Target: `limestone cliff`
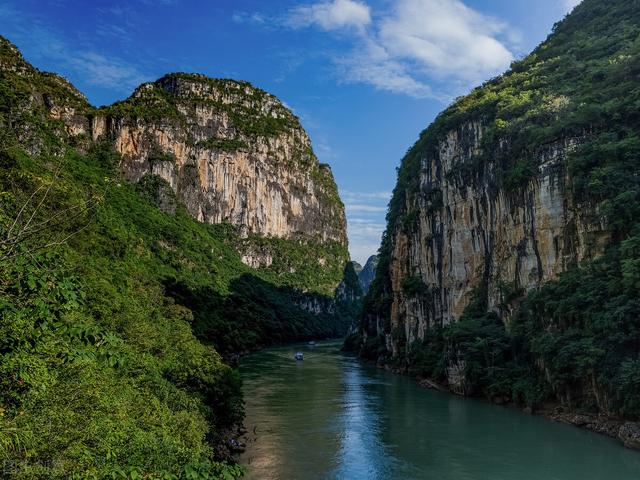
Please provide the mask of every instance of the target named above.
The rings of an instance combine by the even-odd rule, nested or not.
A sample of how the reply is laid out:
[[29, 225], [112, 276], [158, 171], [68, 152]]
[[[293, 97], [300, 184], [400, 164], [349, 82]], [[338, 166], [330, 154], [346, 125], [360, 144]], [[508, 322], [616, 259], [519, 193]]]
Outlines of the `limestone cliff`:
[[[125, 180], [159, 186], [159, 191], [152, 195], [165, 212], [175, 212], [176, 201], [183, 205], [193, 218], [205, 223], [233, 225], [241, 238], [235, 245], [244, 263], [254, 269], [265, 268], [276, 271], [283, 283], [308, 291], [331, 295], [341, 280], [344, 266], [348, 259], [345, 214], [329, 164], [320, 164], [313, 151], [310, 140], [296, 116], [275, 97], [245, 82], [209, 78], [203, 75], [179, 73], [166, 75], [155, 82], [141, 85], [128, 100], [97, 109], [90, 106], [85, 97], [62, 77], [38, 71], [26, 62], [12, 43], [0, 38], [2, 69], [6, 74], [25, 79], [31, 86], [30, 107], [57, 121], [58, 137], [68, 137], [75, 144], [86, 150], [99, 143], [111, 144], [121, 156], [120, 170]], [[41, 139], [30, 125], [25, 124], [21, 134], [31, 154], [39, 154]], [[162, 179], [176, 195], [169, 199], [164, 185], [149, 178]]]
[[388, 225], [381, 244], [377, 274], [365, 300], [360, 329], [349, 336], [346, 346], [393, 369], [419, 376], [429, 385], [463, 395], [478, 395], [500, 404], [512, 403], [619, 438], [630, 447], [639, 425], [620, 421], [640, 418], [640, 332], [636, 327], [640, 312], [637, 299], [640, 292], [640, 128], [638, 79], [640, 75], [640, 11], [637, 0], [584, 0], [529, 57], [513, 63], [510, 70], [454, 102], [424, 131], [402, 161], [387, 217]]
[[[346, 243], [344, 211], [329, 166], [319, 163], [312, 150], [309, 138], [296, 117], [276, 98], [244, 82], [212, 79], [201, 75], [187, 74], [170, 74], [155, 82], [141, 85], [128, 100], [100, 110], [91, 121], [90, 133], [93, 139], [108, 138], [123, 157], [122, 169], [126, 178], [136, 182], [146, 175], [158, 175], [166, 180], [194, 218], [209, 223], [227, 222], [240, 227], [244, 232], [290, 239], [302, 236], [322, 242]], [[249, 259], [254, 264], [261, 259]]]
[[[389, 272], [393, 295], [391, 310], [391, 328], [403, 328], [408, 343], [423, 338], [428, 327], [448, 325], [460, 317], [479, 289], [483, 288], [489, 309], [499, 312], [507, 319], [510, 311], [505, 306], [505, 286], [512, 290], [527, 291], [557, 276], [571, 266], [601, 253], [609, 237], [605, 220], [597, 211], [577, 207], [568, 192], [572, 179], [565, 166], [567, 156], [583, 141], [584, 137], [561, 138], [541, 146], [532, 153], [530, 159], [536, 166], [536, 173], [515, 192], [499, 185], [497, 179], [498, 164], [491, 160], [485, 163], [482, 174], [468, 182], [455, 170], [458, 165], [470, 162], [480, 153], [482, 136], [487, 130], [481, 121], [469, 121], [446, 133], [433, 152], [427, 153], [421, 159], [418, 194], [405, 197], [406, 210], [415, 216], [408, 225], [397, 225], [391, 236], [392, 250]], [[407, 286], [410, 281], [419, 282], [424, 291], [418, 292]], [[506, 143], [509, 139], [498, 139], [498, 143]]]
[[[24, 157], [33, 157], [39, 171], [33, 178], [61, 175], [77, 180], [81, 189], [95, 189], [81, 203], [83, 209], [115, 210], [113, 218], [126, 224], [122, 232], [139, 239], [148, 234], [149, 248], [165, 267], [181, 270], [161, 286], [167, 295], [193, 310], [195, 327], [224, 353], [251, 349], [275, 341], [343, 335], [353, 318], [342, 318], [334, 304], [344, 303], [342, 296], [333, 302], [337, 291], [341, 293], [348, 256], [344, 210], [329, 166], [318, 162], [308, 137], [296, 116], [275, 97], [245, 82], [212, 79], [198, 74], [170, 74], [136, 89], [130, 98], [110, 106], [95, 109], [71, 83], [56, 74], [42, 72], [25, 61], [16, 46], [0, 36], [0, 149], [24, 150]], [[76, 237], [63, 230], [53, 238], [44, 228], [41, 245]], [[18, 196], [28, 193], [28, 187], [12, 182]], [[80, 227], [83, 232], [95, 226], [91, 217]], [[200, 270], [205, 280], [197, 284], [193, 270]], [[20, 163], [13, 158], [3, 163], [3, 169]], [[53, 211], [59, 204], [55, 200], [49, 205]], [[75, 189], [65, 184], [65, 194]], [[82, 178], [89, 171], [93, 179]], [[189, 281], [180, 280], [183, 271]]]
[[[195, 74], [169, 74], [155, 82], [141, 85], [129, 99], [94, 111], [87, 117], [78, 116], [72, 108], [55, 106], [50, 112], [65, 121], [70, 135], [88, 135], [92, 141], [108, 140], [123, 157], [121, 168], [126, 179], [136, 183], [149, 174], [165, 179], [193, 217], [207, 223], [229, 223], [238, 227], [245, 234], [346, 245], [346, 224], [343, 205], [339, 198], [330, 167], [319, 163], [313, 152], [309, 138], [296, 117], [273, 96], [244, 82], [214, 79]], [[268, 256], [254, 255], [249, 251], [244, 255], [247, 264], [256, 267], [269, 265]]]

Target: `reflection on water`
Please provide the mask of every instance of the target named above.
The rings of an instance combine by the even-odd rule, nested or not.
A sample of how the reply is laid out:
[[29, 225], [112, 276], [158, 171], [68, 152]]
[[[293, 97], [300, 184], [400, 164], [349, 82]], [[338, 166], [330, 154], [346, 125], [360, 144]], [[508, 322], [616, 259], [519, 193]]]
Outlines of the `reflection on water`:
[[251, 439], [241, 462], [249, 467], [248, 478], [256, 480], [337, 479], [529, 480], [623, 480], [640, 479], [640, 453], [627, 450], [613, 440], [570, 426], [559, 424], [513, 410], [423, 389], [410, 379], [375, 369], [339, 352], [339, 343], [329, 343], [305, 348], [305, 360], [297, 363], [292, 357], [300, 346], [275, 348], [247, 357], [241, 364], [247, 411], [246, 423]]

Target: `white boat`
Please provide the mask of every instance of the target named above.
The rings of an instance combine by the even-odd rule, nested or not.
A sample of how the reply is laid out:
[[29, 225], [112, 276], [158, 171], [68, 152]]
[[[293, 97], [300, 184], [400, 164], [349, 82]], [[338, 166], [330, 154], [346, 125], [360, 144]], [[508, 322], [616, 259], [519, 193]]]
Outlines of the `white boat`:
[[295, 360], [300, 361], [302, 361], [304, 358], [304, 356], [302, 352], [297, 352], [295, 355]]

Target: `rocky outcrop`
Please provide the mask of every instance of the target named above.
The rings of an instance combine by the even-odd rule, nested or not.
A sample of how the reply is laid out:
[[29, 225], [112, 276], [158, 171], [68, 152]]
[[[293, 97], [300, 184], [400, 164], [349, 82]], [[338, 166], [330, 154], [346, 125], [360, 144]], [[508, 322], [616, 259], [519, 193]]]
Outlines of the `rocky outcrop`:
[[[390, 263], [388, 273], [392, 290], [391, 318], [389, 324], [382, 324], [372, 317], [370, 329], [385, 335], [394, 355], [397, 349], [392, 340], [392, 330], [400, 329], [408, 345], [417, 340], [423, 340], [428, 328], [447, 325], [457, 320], [481, 288], [486, 296], [488, 307], [508, 319], [510, 312], [507, 295], [514, 291], [526, 291], [554, 278], [571, 266], [584, 259], [598, 255], [607, 243], [609, 236], [603, 220], [596, 209], [589, 211], [574, 205], [567, 191], [571, 182], [565, 163], [568, 154], [580, 144], [582, 137], [563, 138], [542, 146], [534, 153], [537, 172], [521, 189], [511, 190], [498, 186], [499, 164], [491, 162], [484, 164], [482, 173], [471, 179], [463, 178], [459, 166], [472, 162], [481, 152], [481, 143], [486, 127], [481, 120], [464, 123], [446, 133], [434, 152], [425, 152], [420, 165], [419, 194], [407, 196], [402, 202], [411, 221], [392, 226]], [[424, 288], [421, 295], [405, 287], [408, 279], [422, 284]]]
[[[192, 216], [201, 221], [211, 223], [228, 223], [238, 226], [243, 232], [289, 239], [305, 237], [321, 242], [335, 242], [346, 245], [344, 208], [338, 196], [330, 167], [319, 163], [312, 150], [309, 138], [296, 117], [274, 97], [246, 83], [188, 74], [170, 74], [155, 82], [141, 85], [128, 100], [97, 111], [87, 128], [93, 140], [108, 139], [123, 157], [122, 170], [128, 180], [136, 182], [148, 175], [156, 175], [166, 180]], [[78, 125], [73, 124], [73, 130], [80, 130]]]
[[[287, 285], [294, 286], [302, 291], [331, 295], [340, 283], [344, 266], [348, 259], [345, 214], [330, 167], [320, 163], [313, 152], [310, 140], [296, 116], [275, 97], [245, 82], [214, 79], [198, 74], [169, 74], [152, 83], [143, 84], [126, 100], [96, 110], [65, 78], [39, 71], [27, 63], [14, 45], [0, 36], [0, 74], [12, 76], [28, 88], [27, 98], [20, 100], [25, 117], [16, 116], [17, 109], [13, 109], [7, 121], [31, 154], [64, 155], [64, 148], [45, 140], [33, 126], [33, 113], [81, 152], [105, 144], [114, 147], [121, 159], [120, 168], [123, 178], [139, 185], [139, 191], [163, 211], [173, 215], [181, 204], [193, 218], [206, 223], [232, 225], [225, 240], [233, 244], [245, 265], [255, 269], [268, 268]], [[316, 255], [313, 265], [308, 263], [309, 251]]]
[[109, 141], [122, 156], [121, 169], [126, 180], [138, 182], [146, 176], [155, 175], [165, 180], [193, 217], [203, 222], [233, 224], [245, 233], [289, 239], [310, 239], [322, 243], [336, 243], [346, 248], [346, 224], [343, 205], [339, 197], [330, 166], [319, 163], [313, 152], [310, 140], [297, 118], [275, 97], [245, 82], [214, 79], [198, 74], [169, 74], [154, 82], [140, 85], [129, 99], [101, 109], [92, 109], [84, 96], [62, 77], [38, 71], [25, 62], [17, 48], [0, 37], [0, 66], [2, 70], [28, 79], [34, 84], [31, 110], [40, 108], [66, 127], [66, 133], [78, 143], [88, 139], [92, 142]]
[[[583, 186], [575, 184], [569, 158], [584, 146], [592, 144], [606, 126], [596, 127], [591, 117], [584, 113], [584, 96], [590, 85], [564, 84], [562, 75], [554, 76], [554, 82], [536, 82], [541, 70], [554, 74], [560, 70], [571, 75], [570, 65], [554, 66], [559, 57], [571, 61], [573, 53], [567, 51], [567, 41], [580, 44], [584, 28], [601, 28], [598, 21], [606, 13], [596, 1], [588, 1], [575, 10], [538, 49], [504, 75], [489, 82], [454, 103], [425, 130], [403, 161], [388, 216], [389, 221], [383, 243], [384, 263], [379, 290], [375, 293], [381, 300], [365, 314], [364, 334], [382, 335], [392, 356], [404, 353], [415, 341], [423, 341], [429, 328], [446, 326], [457, 321], [474, 299], [479, 298], [488, 311], [496, 313], [508, 325], [518, 301], [523, 295], [587, 260], [597, 258], [612, 241], [609, 221], [602, 210], [603, 204], [577, 195], [576, 191]], [[615, 23], [628, 15], [628, 3], [615, 2], [621, 16], [610, 20]], [[610, 55], [599, 49], [593, 55]], [[619, 42], [612, 42], [612, 48], [621, 48]]]
[[375, 277], [376, 270], [378, 262], [378, 258], [377, 255], [371, 255], [368, 259], [364, 266], [365, 267], [361, 267], [360, 271], [357, 271], [359, 284], [364, 294], [368, 292], [369, 288]]
[[[537, 165], [537, 172], [521, 189], [513, 190], [497, 186], [498, 163], [485, 163], [483, 173], [468, 181], [459, 172], [459, 166], [473, 161], [480, 153], [480, 145], [486, 128], [481, 121], [469, 121], [448, 132], [433, 153], [426, 153], [422, 159], [419, 179], [420, 193], [405, 199], [406, 209], [413, 218], [412, 224], [395, 225], [392, 235], [393, 247], [389, 271], [393, 294], [391, 313], [391, 328], [403, 329], [408, 344], [421, 339], [429, 327], [446, 325], [458, 319], [480, 288], [485, 291], [488, 307], [508, 318], [507, 290], [526, 291], [554, 278], [571, 266], [582, 260], [599, 254], [607, 243], [609, 236], [603, 219], [596, 210], [589, 211], [574, 205], [568, 192], [571, 179], [565, 167], [567, 155], [579, 145], [583, 138], [563, 138], [540, 147], [534, 154], [533, 163]], [[402, 286], [406, 279], [414, 279], [424, 284], [426, 294], [419, 296]]]
[[640, 450], [640, 423], [634, 422], [627, 422], [621, 426], [619, 431], [618, 436], [623, 443], [626, 447]]

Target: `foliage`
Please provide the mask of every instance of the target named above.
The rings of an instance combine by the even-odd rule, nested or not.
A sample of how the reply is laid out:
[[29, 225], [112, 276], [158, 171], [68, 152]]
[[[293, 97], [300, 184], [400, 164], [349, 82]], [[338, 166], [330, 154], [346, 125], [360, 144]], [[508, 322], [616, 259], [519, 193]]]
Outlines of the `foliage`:
[[363, 293], [358, 278], [353, 262], [348, 262], [345, 266], [343, 277], [343, 282], [346, 292], [349, 292], [352, 296], [357, 297], [361, 297]]
[[[350, 322], [336, 315], [312, 315], [300, 306], [306, 303], [327, 302], [331, 284], [338, 283], [347, 254], [343, 245], [301, 240], [244, 239], [231, 225], [205, 225], [191, 218], [163, 179], [150, 175], [134, 186], [124, 181], [119, 172], [120, 158], [108, 144], [91, 144], [85, 136], [69, 137], [63, 123], [49, 117], [51, 105], [73, 105], [78, 113], [96, 113], [64, 79], [33, 70], [10, 43], [0, 38], [0, 219], [0, 240], [5, 239], [23, 206], [42, 228], [13, 245], [11, 257], [0, 243], [0, 463], [16, 478], [233, 479], [243, 474], [239, 466], [220, 462], [229, 457], [224, 435], [243, 419], [239, 374], [223, 362], [220, 353], [231, 354], [281, 341], [343, 334]], [[181, 121], [171, 95], [162, 88], [144, 90], [140, 102], [119, 104], [101, 113]], [[240, 251], [272, 248], [274, 268], [252, 269], [242, 263]], [[73, 206], [87, 204], [72, 222], [51, 221]], [[322, 274], [307, 259], [320, 256], [334, 268]], [[174, 162], [172, 156], [155, 149], [150, 162]], [[47, 249], [48, 238], [64, 239]]]
[[[261, 137], [273, 137], [301, 127], [298, 119], [274, 97], [246, 82], [222, 79], [215, 79], [197, 74], [175, 73], [164, 76], [153, 83], [142, 84], [129, 99], [100, 109], [100, 114], [122, 118], [143, 119], [149, 121], [169, 121], [185, 124], [189, 121], [177, 105], [191, 102], [212, 107], [228, 115], [231, 125], [239, 135], [250, 138]], [[227, 140], [212, 139], [205, 142], [209, 148], [218, 148], [224, 150], [235, 150], [243, 148], [244, 141], [239, 138]], [[180, 81], [198, 84], [202, 87], [199, 91], [197, 97], [179, 85]]]
[[401, 287], [403, 292], [407, 297], [411, 297], [424, 296], [429, 292], [429, 289], [420, 276], [416, 274], [416, 276], [404, 277], [401, 283]]
[[197, 145], [208, 149], [213, 149], [232, 152], [234, 151], [246, 149], [248, 145], [244, 141], [236, 139], [216, 138], [211, 138], [204, 141], [198, 142]]

